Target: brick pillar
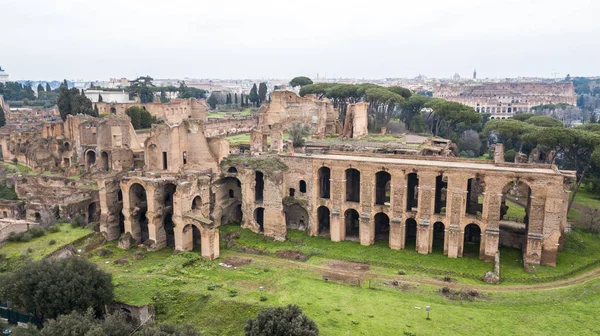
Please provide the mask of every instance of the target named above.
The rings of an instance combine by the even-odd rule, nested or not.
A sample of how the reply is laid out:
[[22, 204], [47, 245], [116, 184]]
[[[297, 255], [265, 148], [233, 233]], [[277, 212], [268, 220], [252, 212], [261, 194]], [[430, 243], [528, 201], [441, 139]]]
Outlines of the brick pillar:
[[401, 218], [390, 218], [390, 228], [389, 245], [391, 249], [398, 250], [404, 248], [404, 233], [403, 235], [404, 226]]
[[445, 239], [447, 242], [447, 254], [449, 258], [456, 258], [463, 255], [462, 254], [463, 234], [458, 225], [451, 225], [446, 228], [446, 235]]
[[527, 244], [525, 249], [524, 258], [524, 263], [540, 265], [541, 261], [543, 240], [544, 239], [543, 230], [545, 211], [545, 197], [537, 197], [536, 193], [532, 190], [532, 196], [530, 196], [530, 201], [529, 220], [527, 234]]
[[218, 258], [220, 254], [219, 239], [219, 230], [215, 228], [216, 229], [205, 229], [200, 226], [201, 240], [201, 254], [202, 256], [211, 260]]
[[340, 215], [340, 209], [332, 209], [331, 213], [330, 226], [330, 237], [332, 241], [337, 242], [345, 240], [345, 235], [342, 229], [344, 224], [343, 216]]
[[417, 221], [417, 252], [424, 254], [428, 254], [431, 248], [431, 227], [430, 223], [431, 217], [434, 211], [435, 191], [435, 185], [437, 173], [435, 172], [424, 172], [419, 173], [418, 202], [418, 210], [416, 219]]
[[161, 204], [164, 197], [162, 194], [162, 188], [158, 188], [153, 184], [149, 184], [146, 190], [147, 204], [148, 207], [146, 216], [148, 219], [148, 229], [149, 237], [148, 239], [154, 242], [153, 246], [156, 250], [166, 246], [166, 236], [163, 227], [163, 215], [162, 210], [165, 204]]
[[371, 215], [368, 213], [362, 213], [360, 216], [360, 229], [359, 234], [360, 240], [360, 244], [366, 246], [374, 244], [374, 235], [375, 231], [374, 224], [374, 220], [371, 220]]
[[126, 184], [122, 184], [123, 198], [123, 208], [122, 212], [124, 217], [124, 228], [126, 233], [130, 233], [133, 239], [134, 239], [139, 243], [141, 239], [141, 230], [138, 224], [134, 223], [134, 219], [131, 212], [130, 197], [130, 191], [129, 193], [130, 188]]

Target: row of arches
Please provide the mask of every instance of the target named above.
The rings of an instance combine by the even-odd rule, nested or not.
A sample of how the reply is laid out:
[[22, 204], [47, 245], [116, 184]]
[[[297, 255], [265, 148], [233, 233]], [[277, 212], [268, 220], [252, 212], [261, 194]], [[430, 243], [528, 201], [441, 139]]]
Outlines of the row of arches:
[[[475, 256], [479, 256], [480, 245], [481, 241], [481, 228], [476, 223], [471, 223], [464, 228], [463, 251], [464, 255]], [[360, 237], [360, 217], [358, 212], [354, 209], [347, 209], [344, 213], [344, 236], [346, 241], [359, 241]], [[374, 215], [374, 233], [375, 241], [389, 241], [390, 237], [390, 217], [385, 213], [381, 212]], [[446, 230], [444, 223], [436, 221], [433, 225], [433, 230], [431, 243], [433, 253], [447, 254], [445, 246]], [[317, 210], [318, 230], [318, 235], [324, 237], [330, 237], [331, 223], [331, 213], [328, 207], [324, 206], [320, 206]], [[405, 226], [404, 243], [405, 249], [416, 249], [417, 237], [417, 221], [413, 218], [408, 218], [405, 222]]]
[[[96, 152], [93, 150], [88, 150], [86, 153], [86, 169], [89, 170], [96, 165]], [[108, 171], [110, 168], [110, 162], [108, 153], [102, 150], [100, 160], [100, 165], [99, 169], [103, 170], [104, 171]]]
[[[509, 183], [503, 188], [502, 209], [499, 220], [503, 220], [508, 210], [507, 203], [512, 203], [512, 207], [517, 211], [510, 211], [511, 215], [529, 211], [529, 203], [507, 201], [507, 199], [516, 198], [527, 201], [531, 195], [530, 187], [518, 179]], [[481, 177], [476, 176], [467, 180], [467, 198], [464, 213], [475, 216], [483, 216], [483, 199], [485, 192], [485, 182]], [[392, 197], [391, 184], [391, 174], [383, 169], [375, 174], [375, 205], [389, 205]], [[345, 169], [345, 184], [346, 188], [345, 201], [361, 203], [361, 174], [359, 170], [354, 168]], [[406, 175], [405, 181], [406, 185], [406, 201], [405, 208], [407, 212], [414, 212], [418, 211], [419, 177], [415, 171]], [[448, 176], [441, 173], [436, 177], [435, 189], [434, 214], [445, 214], [447, 204], [448, 182]], [[329, 167], [323, 166], [318, 171], [319, 197], [328, 200], [331, 196], [331, 171]], [[527, 223], [528, 216], [511, 216], [512, 221]]]

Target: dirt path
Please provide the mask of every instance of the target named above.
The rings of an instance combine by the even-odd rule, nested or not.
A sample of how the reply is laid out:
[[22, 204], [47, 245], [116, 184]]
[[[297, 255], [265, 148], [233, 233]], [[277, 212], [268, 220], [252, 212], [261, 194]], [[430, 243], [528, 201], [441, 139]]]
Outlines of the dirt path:
[[528, 285], [500, 285], [496, 286], [492, 285], [486, 285], [468, 284], [452, 282], [446, 282], [442, 280], [437, 280], [433, 278], [411, 278], [403, 276], [391, 276], [370, 272], [351, 270], [341, 270], [337, 268], [334, 269], [326, 265], [313, 265], [301, 262], [258, 255], [253, 255], [232, 251], [227, 252], [235, 256], [248, 258], [274, 265], [291, 268], [300, 268], [321, 273], [335, 273], [344, 276], [363, 279], [394, 280], [404, 283], [413, 284], [420, 284], [451, 288], [456, 289], [473, 289], [482, 291], [495, 292], [531, 291], [542, 290], [552, 290], [582, 284], [595, 279], [600, 278], [600, 268], [594, 269], [576, 276], [567, 279], [551, 282]]

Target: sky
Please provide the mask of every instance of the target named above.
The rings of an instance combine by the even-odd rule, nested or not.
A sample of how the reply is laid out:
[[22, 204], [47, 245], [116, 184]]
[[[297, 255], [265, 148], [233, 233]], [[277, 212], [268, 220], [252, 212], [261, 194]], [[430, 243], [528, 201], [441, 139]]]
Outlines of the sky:
[[44, 80], [63, 79], [106, 80], [114, 78], [149, 75], [155, 78], [291, 78], [295, 76], [361, 78], [415, 77], [420, 74], [430, 77], [447, 78], [459, 73], [463, 77], [470, 77], [476, 67], [479, 78], [498, 78], [526, 76], [552, 77], [600, 75], [600, 44], [598, 40], [600, 33], [600, 0], [421, 0], [417, 1], [395, 0], [305, 0], [301, 1], [235, 0], [98, 0], [0, 0], [0, 65], [14, 79]]

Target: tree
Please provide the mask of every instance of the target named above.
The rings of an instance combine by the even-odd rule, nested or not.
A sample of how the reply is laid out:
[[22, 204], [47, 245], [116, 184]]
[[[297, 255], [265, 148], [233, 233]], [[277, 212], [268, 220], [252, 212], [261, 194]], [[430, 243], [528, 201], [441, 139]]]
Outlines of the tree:
[[41, 94], [45, 92], [44, 88], [41, 84], [41, 83], [37, 85], [38, 98], [39, 98]]
[[402, 96], [394, 92], [380, 87], [375, 88], [370, 88], [365, 91], [365, 99], [369, 104], [368, 110], [369, 124], [369, 130], [375, 132], [380, 132], [382, 127], [386, 125], [394, 115], [397, 106], [401, 104], [404, 100]]
[[[67, 86], [63, 83], [60, 88], [60, 92], [57, 101], [57, 103], [60, 115], [63, 121], [66, 120], [67, 116], [71, 114], [71, 99], [70, 92]], [[66, 84], [66, 79], [65, 82]]]
[[570, 209], [578, 191], [585, 177], [587, 172], [600, 154], [600, 134], [595, 133], [579, 129], [559, 127], [546, 128], [542, 127], [537, 127], [523, 135], [522, 141], [542, 148], [549, 151], [553, 149], [556, 153], [555, 157], [562, 157], [564, 161], [560, 165], [562, 168], [576, 170], [577, 174], [577, 180], [567, 208]]
[[160, 95], [160, 102], [164, 104], [169, 102], [171, 100], [169, 99], [168, 99], [166, 95], [166, 91], [165, 90], [161, 90]]
[[97, 117], [99, 117], [99, 110], [96, 103], [95, 105], [94, 103], [94, 107], [93, 111], [92, 116]]
[[537, 115], [529, 113], [522, 113], [520, 114], [515, 114], [512, 119], [520, 121], [525, 121], [530, 118]]
[[211, 108], [211, 109], [215, 110], [218, 102], [218, 99], [215, 93], [213, 91], [209, 97], [207, 101], [207, 102]]
[[113, 286], [111, 280], [111, 275], [98, 269], [96, 265], [82, 258], [71, 258], [53, 262], [47, 260], [29, 263], [20, 268], [5, 279], [0, 285], [0, 298], [23, 307], [28, 311], [33, 313], [42, 320], [53, 318], [75, 311], [81, 313], [92, 307], [98, 316], [102, 313], [104, 306], [113, 300]]
[[5, 114], [3, 109], [1, 105], [0, 107], [0, 127], [1, 127], [5, 126], [6, 122]]
[[98, 101], [100, 103], [104, 102], [103, 101], [103, 98], [101, 94], [99, 94]]
[[390, 91], [400, 95], [401, 96], [406, 99], [412, 96], [412, 91], [409, 89], [403, 87], [397, 86], [393, 86], [386, 88]]
[[254, 84], [249, 94], [249, 99], [253, 104], [256, 107], [258, 105], [259, 101], [259, 99], [257, 87], [255, 83]]
[[303, 124], [298, 122], [294, 122], [290, 128], [289, 130], [289, 134], [292, 139], [293, 145], [293, 147], [299, 147], [303, 145], [306, 137], [310, 135], [310, 126], [306, 124]]
[[259, 100], [258, 105], [262, 104], [265, 102], [266, 102], [267, 91], [268, 91], [266, 83], [262, 82], [259, 84], [258, 95]]
[[472, 108], [460, 103], [447, 101], [443, 100], [433, 99], [425, 106], [433, 109], [433, 113], [431, 116], [431, 125], [434, 135], [438, 135], [441, 128], [445, 128], [445, 136], [450, 137], [452, 130], [455, 130], [457, 124], [461, 123], [465, 125], [473, 125], [481, 122], [481, 115]]
[[[419, 114], [430, 100], [430, 98], [421, 95], [415, 94], [404, 100], [400, 105], [400, 112], [399, 116], [400, 120], [404, 123], [409, 130], [416, 132], [421, 132], [425, 130], [420, 130], [414, 129], [412, 123], [412, 119]], [[421, 124], [418, 121], [417, 124]], [[423, 121], [421, 117], [421, 122]]]
[[313, 84], [313, 82], [310, 78], [303, 76], [293, 78], [290, 82], [290, 86], [295, 87], [299, 86], [302, 87], [306, 86], [307, 85]]
[[234, 93], [234, 104], [237, 105], [238, 105], [238, 97], [237, 93]]
[[133, 106], [128, 108], [125, 112], [131, 119], [132, 126], [136, 129], [145, 129], [149, 128], [154, 124], [159, 122], [159, 120], [142, 107], [138, 106]]
[[154, 102], [154, 95], [152, 90], [153, 84], [152, 85], [153, 78], [148, 76], [140, 77], [130, 82], [131, 84], [128, 89], [130, 95], [137, 96], [142, 104]]
[[536, 126], [543, 127], [561, 127], [564, 125], [561, 121], [551, 117], [547, 116], [539, 116], [535, 115], [525, 120], [525, 122]]
[[250, 319], [245, 326], [245, 336], [278, 336], [282, 335], [291, 336], [316, 336], [320, 334], [316, 323], [305, 315], [297, 305], [289, 305], [286, 307], [280, 307], [268, 308], [261, 311], [255, 319]]
[[179, 90], [178, 88], [179, 93], [178, 97], [183, 99], [188, 98], [205, 99], [206, 97], [207, 91], [200, 89], [186, 86], [185, 82], [181, 82], [180, 85]]
[[499, 142], [504, 144], [506, 150], [515, 149], [522, 150], [522, 144], [521, 137], [528, 132], [534, 130], [535, 126], [524, 122], [513, 119], [496, 119], [488, 122], [483, 131], [484, 135], [491, 138], [490, 143], [494, 143]]
[[472, 155], [467, 155], [470, 157], [475, 157], [479, 155], [481, 148], [481, 141], [479, 135], [476, 131], [470, 130], [465, 130], [462, 134], [458, 141], [458, 148], [461, 153], [465, 152], [466, 153], [472, 153]]

